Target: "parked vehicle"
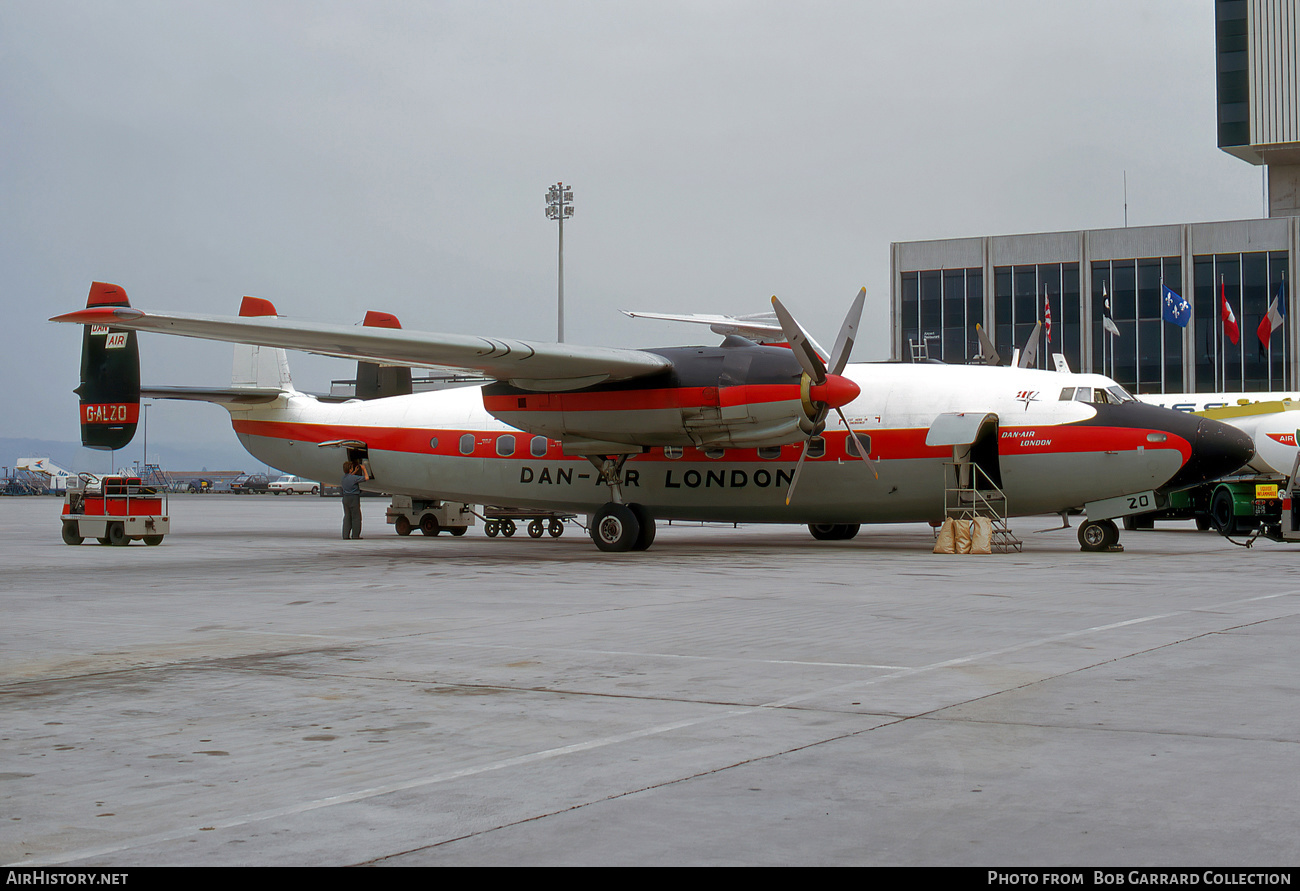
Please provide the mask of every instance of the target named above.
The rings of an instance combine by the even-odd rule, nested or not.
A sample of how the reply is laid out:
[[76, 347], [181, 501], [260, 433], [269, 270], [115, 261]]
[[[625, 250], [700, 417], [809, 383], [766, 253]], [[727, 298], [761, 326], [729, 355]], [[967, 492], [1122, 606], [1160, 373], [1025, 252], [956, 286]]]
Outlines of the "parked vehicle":
[[275, 495], [286, 494], [304, 494], [317, 495], [320, 491], [320, 486], [318, 482], [291, 475], [284, 475], [269, 483], [269, 491]]
[[213, 485], [213, 480], [206, 478], [196, 478], [189, 481], [187, 488], [188, 493], [204, 493], [212, 491]]
[[83, 473], [78, 479], [68, 481], [61, 520], [63, 541], [68, 545], [79, 545], [88, 537], [95, 537], [101, 545], [126, 546], [133, 540], [143, 540], [146, 545], [158, 546], [170, 530], [166, 492], [144, 484], [138, 476], [106, 476], [102, 478]]
[[266, 474], [257, 473], [255, 474], [242, 474], [230, 482], [229, 491], [234, 494], [266, 494], [270, 487], [270, 482]]

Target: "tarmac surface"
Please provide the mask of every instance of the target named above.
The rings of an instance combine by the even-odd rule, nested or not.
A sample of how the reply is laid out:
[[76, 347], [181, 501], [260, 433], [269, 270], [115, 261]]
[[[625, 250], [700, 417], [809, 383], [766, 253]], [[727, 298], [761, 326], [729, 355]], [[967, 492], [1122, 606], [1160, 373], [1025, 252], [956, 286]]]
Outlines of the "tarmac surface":
[[1261, 541], [1249, 550], [1178, 523], [1167, 531], [1123, 533], [1124, 554], [1081, 554], [1073, 530], [1034, 535], [1057, 518], [1016, 519], [1023, 555], [933, 556], [928, 526], [867, 527], [853, 542], [815, 542], [802, 527], [662, 526], [649, 553], [604, 555], [574, 526], [560, 539], [396, 535], [383, 522], [385, 500], [365, 499], [365, 539], [343, 543], [337, 499], [178, 495], [171, 500], [173, 532], [160, 547], [64, 546], [55, 498], [0, 498], [0, 862], [9, 865], [633, 865], [1296, 866], [1300, 855], [1300, 548]]

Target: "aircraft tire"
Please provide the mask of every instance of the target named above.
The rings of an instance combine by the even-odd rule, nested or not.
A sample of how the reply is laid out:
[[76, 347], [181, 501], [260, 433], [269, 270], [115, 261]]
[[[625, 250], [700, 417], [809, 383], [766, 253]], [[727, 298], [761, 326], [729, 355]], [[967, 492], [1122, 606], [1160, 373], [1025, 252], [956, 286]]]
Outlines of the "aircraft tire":
[[634, 548], [640, 536], [640, 525], [634, 512], [627, 506], [611, 502], [602, 506], [594, 516], [590, 528], [590, 534], [594, 542], [599, 549], [606, 552], [627, 552]]
[[423, 535], [428, 536], [437, 536], [441, 530], [437, 518], [431, 514], [425, 514], [420, 517], [419, 527]]
[[822, 541], [847, 540], [854, 538], [860, 530], [860, 524], [809, 524], [808, 528], [814, 539]]
[[653, 517], [644, 505], [633, 503], [628, 506], [635, 516], [640, 526], [640, 530], [632, 549], [636, 551], [646, 551], [652, 544], [656, 535], [656, 525]]
[[80, 535], [76, 522], [66, 522], [62, 524], [62, 539], [66, 545], [74, 546], [82, 544], [84, 537]]
[[125, 546], [129, 544], [130, 540], [125, 531], [123, 524], [119, 523], [109, 523], [107, 530], [107, 538], [111, 546]]
[[1105, 551], [1117, 544], [1119, 536], [1118, 526], [1111, 520], [1085, 521], [1079, 528], [1078, 537], [1082, 550], [1092, 552]]

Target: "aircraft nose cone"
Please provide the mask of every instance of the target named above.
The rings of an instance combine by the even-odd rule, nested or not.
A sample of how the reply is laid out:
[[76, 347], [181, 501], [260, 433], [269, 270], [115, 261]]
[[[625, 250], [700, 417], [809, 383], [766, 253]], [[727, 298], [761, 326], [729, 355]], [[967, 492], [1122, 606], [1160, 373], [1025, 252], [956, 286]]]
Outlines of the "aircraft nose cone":
[[1165, 488], [1174, 489], [1183, 488], [1216, 479], [1237, 470], [1254, 456], [1255, 450], [1251, 437], [1236, 427], [1207, 418], [1199, 421], [1194, 439], [1191, 456], [1176, 475], [1166, 484]]
[[860, 387], [851, 380], [840, 375], [829, 374], [825, 383], [811, 387], [809, 391], [810, 396], [813, 401], [823, 403], [833, 409], [841, 407], [857, 398], [860, 393]]

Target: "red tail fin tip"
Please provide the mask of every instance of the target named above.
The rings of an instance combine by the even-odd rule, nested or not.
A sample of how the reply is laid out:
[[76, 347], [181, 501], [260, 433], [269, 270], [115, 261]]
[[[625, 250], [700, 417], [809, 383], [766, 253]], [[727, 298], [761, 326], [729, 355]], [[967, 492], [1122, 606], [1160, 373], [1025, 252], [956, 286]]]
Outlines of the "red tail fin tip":
[[87, 307], [106, 306], [129, 306], [129, 300], [125, 291], [120, 286], [112, 284], [99, 282], [92, 282], [87, 301]]

